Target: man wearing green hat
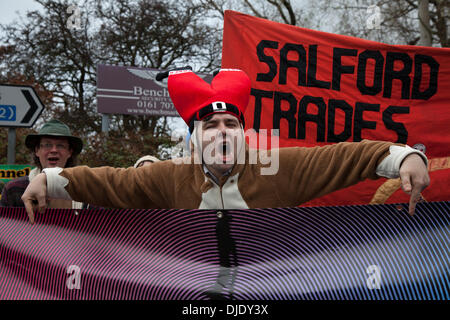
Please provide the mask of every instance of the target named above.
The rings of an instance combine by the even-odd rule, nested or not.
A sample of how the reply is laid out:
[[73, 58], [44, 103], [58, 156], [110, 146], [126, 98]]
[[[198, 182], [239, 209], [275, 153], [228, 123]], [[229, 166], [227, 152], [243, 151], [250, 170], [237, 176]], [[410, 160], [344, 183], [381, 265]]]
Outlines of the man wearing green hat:
[[[26, 137], [25, 142], [26, 146], [31, 150], [36, 168], [32, 170], [28, 176], [17, 178], [7, 183], [3, 189], [0, 204], [1, 207], [25, 207], [21, 197], [31, 180], [45, 168], [52, 168], [59, 167], [64, 168], [76, 166], [76, 158], [83, 148], [83, 144], [81, 139], [72, 135], [69, 127], [65, 124], [57, 120], [51, 120], [45, 123], [37, 134], [31, 134]], [[55, 208], [82, 208], [83, 204], [75, 201], [59, 200], [52, 200], [48, 206]]]

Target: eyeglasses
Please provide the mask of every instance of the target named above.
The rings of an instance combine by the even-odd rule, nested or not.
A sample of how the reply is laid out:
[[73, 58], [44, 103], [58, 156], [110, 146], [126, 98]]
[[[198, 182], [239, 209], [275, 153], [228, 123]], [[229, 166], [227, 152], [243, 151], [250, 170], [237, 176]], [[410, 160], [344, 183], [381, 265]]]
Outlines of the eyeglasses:
[[56, 149], [60, 151], [69, 149], [69, 145], [65, 144], [60, 144], [62, 143], [57, 144], [47, 143], [43, 143], [45, 144], [40, 144], [40, 148], [44, 149], [45, 150], [52, 150], [55, 145], [56, 147]]

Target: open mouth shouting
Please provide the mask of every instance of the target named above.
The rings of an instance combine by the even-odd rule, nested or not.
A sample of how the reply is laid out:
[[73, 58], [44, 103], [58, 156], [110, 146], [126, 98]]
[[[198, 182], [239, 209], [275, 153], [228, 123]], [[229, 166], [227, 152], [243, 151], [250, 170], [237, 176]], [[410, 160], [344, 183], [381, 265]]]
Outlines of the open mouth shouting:
[[223, 141], [218, 143], [219, 144], [217, 149], [218, 153], [218, 159], [219, 157], [221, 163], [233, 163], [234, 157], [233, 147], [231, 142], [226, 140]]
[[56, 156], [50, 156], [52, 157], [48, 157], [47, 160], [49, 166], [54, 167], [58, 166], [59, 162], [60, 162], [60, 158]]

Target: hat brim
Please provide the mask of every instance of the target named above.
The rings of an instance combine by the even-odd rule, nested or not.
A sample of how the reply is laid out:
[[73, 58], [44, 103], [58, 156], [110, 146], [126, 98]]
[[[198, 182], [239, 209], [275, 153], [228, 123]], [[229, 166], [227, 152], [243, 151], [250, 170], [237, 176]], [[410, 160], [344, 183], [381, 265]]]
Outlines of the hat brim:
[[43, 135], [35, 134], [30, 134], [26, 137], [25, 142], [25, 144], [27, 148], [34, 152], [36, 146], [39, 142], [42, 137], [57, 137], [66, 138], [69, 140], [70, 144], [73, 148], [73, 151], [74, 155], [78, 155], [82, 150], [83, 146], [83, 143], [81, 139], [77, 137], [71, 136], [62, 135], [54, 134], [47, 134]]

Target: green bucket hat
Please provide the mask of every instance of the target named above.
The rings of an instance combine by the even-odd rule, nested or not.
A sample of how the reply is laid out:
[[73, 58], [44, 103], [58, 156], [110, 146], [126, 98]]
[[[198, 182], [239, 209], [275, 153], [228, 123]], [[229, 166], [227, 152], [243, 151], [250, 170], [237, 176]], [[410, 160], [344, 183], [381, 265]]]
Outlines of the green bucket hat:
[[72, 135], [70, 129], [67, 125], [62, 122], [58, 120], [53, 119], [48, 122], [43, 125], [43, 126], [37, 134], [30, 134], [26, 136], [25, 143], [30, 150], [34, 151], [36, 146], [39, 142], [41, 137], [45, 136], [54, 137], [67, 137], [73, 149], [74, 155], [79, 154], [83, 147], [83, 143], [81, 139]]

